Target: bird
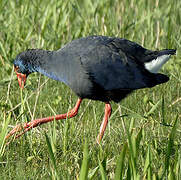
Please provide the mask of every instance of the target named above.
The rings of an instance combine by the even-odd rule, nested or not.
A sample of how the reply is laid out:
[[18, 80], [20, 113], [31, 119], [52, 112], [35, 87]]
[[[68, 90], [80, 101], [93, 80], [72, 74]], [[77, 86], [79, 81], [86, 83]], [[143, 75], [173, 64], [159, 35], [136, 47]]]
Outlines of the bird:
[[168, 76], [158, 72], [164, 64], [168, 61], [171, 56], [176, 54], [176, 49], [150, 50], [147, 49], [135, 42], [122, 38], [97, 35], [90, 36], [84, 37], [72, 41], [62, 47], [61, 49], [52, 51], [40, 49], [28, 49], [25, 51], [18, 54], [13, 62], [20, 88], [24, 88], [27, 78], [31, 73], [38, 72], [52, 79], [63, 82], [65, 84], [79, 97], [74, 108], [67, 113], [33, 120], [24, 124], [23, 126], [18, 125], [14, 127], [6, 137], [6, 139], [16, 133], [16, 138], [20, 137], [23, 134], [33, 128], [41, 124], [56, 120], [71, 118], [77, 115], [82, 100], [87, 99], [101, 101], [105, 103], [104, 115], [96, 141], [100, 143], [102, 139], [112, 111], [111, 102], [119, 103], [122, 100], [129, 94], [138, 89], [147, 88], [151, 88], [160, 84], [165, 83], [169, 80]]

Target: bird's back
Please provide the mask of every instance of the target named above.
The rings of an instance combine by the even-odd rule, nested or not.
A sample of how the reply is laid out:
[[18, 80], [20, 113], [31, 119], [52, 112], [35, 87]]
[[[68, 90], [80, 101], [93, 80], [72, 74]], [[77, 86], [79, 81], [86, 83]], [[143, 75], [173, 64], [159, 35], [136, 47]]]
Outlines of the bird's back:
[[51, 59], [46, 62], [46, 72], [54, 74], [54, 79], [63, 81], [64, 82], [71, 87], [71, 88], [76, 94], [82, 98], [87, 98], [100, 100], [105, 101], [113, 100], [118, 102], [133, 90], [148, 87], [152, 87], [158, 84], [168, 81], [168, 77], [164, 75], [151, 73], [145, 68], [145, 63], [151, 61], [159, 56], [160, 51], [154, 51], [148, 50], [137, 44], [126, 39], [114, 38], [103, 36], [89, 36], [89, 37], [77, 39], [69, 43], [62, 48], [54, 53]]

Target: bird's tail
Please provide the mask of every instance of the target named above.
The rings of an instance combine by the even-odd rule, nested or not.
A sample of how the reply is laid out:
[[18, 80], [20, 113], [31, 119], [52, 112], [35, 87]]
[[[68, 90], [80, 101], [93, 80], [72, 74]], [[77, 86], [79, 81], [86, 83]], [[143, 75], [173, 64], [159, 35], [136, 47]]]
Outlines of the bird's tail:
[[147, 87], [149, 87], [150, 88], [160, 84], [165, 83], [168, 81], [169, 81], [169, 77], [163, 74], [157, 73], [156, 74], [152, 73], [151, 75], [150, 73], [151, 77], [147, 82]]
[[176, 50], [172, 49], [164, 49], [166, 50], [162, 50], [158, 52], [158, 56], [157, 58], [152, 60], [153, 61], [147, 62], [145, 63], [145, 67], [149, 72], [153, 73], [157, 73], [165, 63], [169, 60], [170, 56], [175, 54], [176, 52]]
[[156, 80], [157, 84], [167, 83], [165, 82], [169, 81], [169, 77], [163, 74], [157, 73], [156, 76]]

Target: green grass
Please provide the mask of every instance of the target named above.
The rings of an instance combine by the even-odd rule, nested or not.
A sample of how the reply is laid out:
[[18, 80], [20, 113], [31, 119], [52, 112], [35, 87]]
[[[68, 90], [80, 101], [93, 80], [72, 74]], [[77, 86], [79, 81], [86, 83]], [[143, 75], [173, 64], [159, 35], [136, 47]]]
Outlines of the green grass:
[[[65, 1], [51, 0], [24, 1], [18, 0], [16, 1], [0, 1], [0, 102], [0, 179], [117, 179], [181, 179], [181, 78], [181, 62], [180, 58], [181, 42], [181, 1], [159, 0], [152, 1], [138, 0], [101, 0], [97, 1], [91, 0], [73, 0]], [[112, 103], [113, 113], [103, 140], [100, 146], [95, 142], [104, 113], [104, 103], [84, 100], [82, 104], [78, 115], [74, 118], [42, 125], [27, 133], [19, 139], [12, 141], [9, 145], [5, 145], [4, 137], [16, 124], [25, 122], [35, 118], [67, 112], [75, 103], [77, 98], [70, 89], [63, 84], [52, 80], [38, 74], [33, 74], [29, 76], [26, 87], [23, 92], [19, 89], [15, 74], [12, 68], [12, 61], [17, 54], [29, 48], [57, 49], [74, 39], [94, 34], [123, 37], [137, 42], [150, 49], [177, 48], [177, 56], [173, 57], [161, 71], [169, 75], [170, 79], [168, 83], [149, 89], [138, 90], [118, 104]]]

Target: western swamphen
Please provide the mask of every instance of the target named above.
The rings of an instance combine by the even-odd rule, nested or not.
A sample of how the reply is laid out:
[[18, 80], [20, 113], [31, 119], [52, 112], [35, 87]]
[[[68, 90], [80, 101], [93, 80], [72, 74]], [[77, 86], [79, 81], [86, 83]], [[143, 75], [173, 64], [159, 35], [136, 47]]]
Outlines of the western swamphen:
[[20, 130], [24, 131], [15, 137], [18, 137], [25, 132], [39, 125], [50, 121], [69, 118], [76, 116], [80, 105], [83, 99], [88, 98], [86, 99], [98, 100], [105, 103], [105, 114], [101, 125], [99, 134], [97, 138], [97, 142], [100, 143], [107, 125], [111, 112], [111, 106], [110, 101], [119, 102], [134, 90], [144, 88], [150, 88], [159, 84], [167, 82], [170, 79], [165, 75], [156, 72], [167, 62], [171, 55], [175, 54], [177, 50], [171, 49], [167, 49], [159, 51], [153, 51], [146, 49], [134, 42], [124, 39], [112, 37], [100, 36], [90, 36], [88, 37], [82, 38], [72, 41], [59, 50], [55, 51], [50, 51], [38, 49], [29, 49], [26, 51], [19, 54], [14, 61], [14, 66], [20, 87], [23, 88], [25, 84], [28, 75], [34, 72], [39, 72], [55, 80], [61, 81], [70, 87], [79, 98], [74, 108], [70, 112], [63, 114], [45, 118], [38, 119], [25, 123], [23, 127], [18, 125], [5, 137], [7, 138]]

